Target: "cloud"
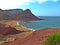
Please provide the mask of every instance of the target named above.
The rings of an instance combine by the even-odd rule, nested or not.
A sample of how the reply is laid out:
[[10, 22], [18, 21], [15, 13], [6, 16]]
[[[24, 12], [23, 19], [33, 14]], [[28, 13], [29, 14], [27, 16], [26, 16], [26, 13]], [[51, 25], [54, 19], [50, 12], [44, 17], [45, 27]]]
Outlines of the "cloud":
[[22, 5], [30, 5], [28, 4], [36, 2], [43, 3], [49, 1], [56, 2], [60, 0], [0, 0], [0, 8], [3, 9], [12, 9], [17, 8]]
[[38, 2], [43, 3], [49, 0], [37, 0]]
[[40, 3], [43, 3], [48, 1], [55, 2], [60, 1], [58, 0], [36, 0]]
[[58, 0], [51, 0], [54, 2], [60, 1]]
[[3, 9], [10, 9], [17, 8], [22, 5], [29, 5], [31, 1], [32, 2], [35, 2], [31, 0], [0, 0], [0, 8]]

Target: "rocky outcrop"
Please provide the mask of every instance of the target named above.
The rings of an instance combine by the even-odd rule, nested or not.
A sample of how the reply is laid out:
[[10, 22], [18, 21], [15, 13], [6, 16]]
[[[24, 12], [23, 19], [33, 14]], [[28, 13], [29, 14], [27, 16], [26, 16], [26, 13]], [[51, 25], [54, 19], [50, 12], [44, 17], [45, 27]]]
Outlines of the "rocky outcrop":
[[4, 36], [9, 35], [11, 35], [21, 33], [22, 31], [17, 30], [14, 28], [8, 25], [4, 24], [0, 24], [0, 35], [6, 35]]

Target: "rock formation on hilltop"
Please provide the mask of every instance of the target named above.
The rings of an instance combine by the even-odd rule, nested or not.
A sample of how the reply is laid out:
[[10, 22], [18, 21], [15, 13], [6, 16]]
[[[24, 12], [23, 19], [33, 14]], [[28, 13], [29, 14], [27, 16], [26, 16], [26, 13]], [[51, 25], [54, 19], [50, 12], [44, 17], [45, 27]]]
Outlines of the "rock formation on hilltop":
[[20, 9], [12, 9], [8, 10], [0, 10], [0, 20], [14, 20], [27, 21], [31, 21], [40, 20], [42, 19], [40, 19], [33, 14], [32, 13], [29, 9], [24, 10]]

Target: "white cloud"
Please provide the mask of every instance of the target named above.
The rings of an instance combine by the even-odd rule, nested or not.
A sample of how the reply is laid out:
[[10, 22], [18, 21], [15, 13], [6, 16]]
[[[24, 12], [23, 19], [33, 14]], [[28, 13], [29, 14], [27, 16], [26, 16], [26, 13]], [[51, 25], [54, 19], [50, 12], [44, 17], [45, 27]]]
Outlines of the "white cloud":
[[37, 0], [38, 2], [43, 3], [49, 0]]
[[43, 3], [48, 1], [55, 2], [60, 1], [58, 0], [36, 0], [40, 3]]
[[3, 9], [9, 9], [18, 8], [19, 5], [29, 5], [30, 2], [35, 2], [31, 0], [0, 0], [0, 8]]
[[60, 1], [58, 0], [51, 0], [54, 2]]
[[22, 5], [29, 5], [32, 1], [32, 3], [35, 2], [43, 3], [47, 1], [49, 1], [56, 2], [60, 0], [0, 0], [0, 8], [3, 9], [10, 9], [17, 8]]

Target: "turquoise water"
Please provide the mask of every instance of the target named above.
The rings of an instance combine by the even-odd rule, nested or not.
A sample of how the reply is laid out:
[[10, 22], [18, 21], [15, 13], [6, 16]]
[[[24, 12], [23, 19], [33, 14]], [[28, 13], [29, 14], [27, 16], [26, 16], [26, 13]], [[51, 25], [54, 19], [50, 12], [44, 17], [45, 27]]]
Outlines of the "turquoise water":
[[42, 18], [46, 20], [34, 21], [27, 22], [21, 23], [19, 24], [22, 25], [28, 28], [35, 29], [36, 30], [46, 28], [60, 28], [60, 16], [41, 16], [38, 18]]

